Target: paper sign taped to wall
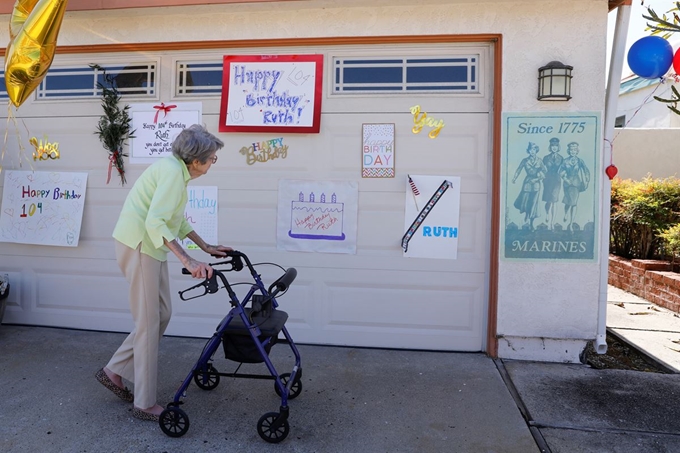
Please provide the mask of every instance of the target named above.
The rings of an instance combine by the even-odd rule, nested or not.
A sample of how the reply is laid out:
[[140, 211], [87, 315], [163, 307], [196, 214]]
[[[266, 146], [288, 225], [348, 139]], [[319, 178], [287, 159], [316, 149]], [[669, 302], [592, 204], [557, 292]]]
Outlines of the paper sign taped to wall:
[[434, 176], [410, 175], [410, 182], [407, 178], [406, 185], [404, 236], [402, 240], [403, 256], [410, 258], [423, 258], [456, 259], [459, 232], [460, 190], [460, 177], [446, 176]]
[[[187, 221], [198, 235], [208, 244], [218, 244], [218, 186], [196, 186], [188, 185], [187, 190], [188, 200], [185, 209], [185, 217]], [[196, 249], [200, 248], [194, 242], [187, 238], [181, 241], [184, 247], [188, 249]]]
[[87, 173], [18, 171], [8, 170], [5, 173], [2, 203], [0, 210], [0, 242], [6, 242], [73, 247], [78, 245], [86, 193]]

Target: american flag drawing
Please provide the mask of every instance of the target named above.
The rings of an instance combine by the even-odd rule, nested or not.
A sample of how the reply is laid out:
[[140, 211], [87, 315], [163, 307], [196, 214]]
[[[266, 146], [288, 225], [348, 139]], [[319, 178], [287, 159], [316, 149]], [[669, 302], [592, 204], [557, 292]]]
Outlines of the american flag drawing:
[[419, 196], [420, 194], [420, 193], [417, 187], [410, 176], [409, 174], [408, 179], [409, 183], [412, 191], [415, 196]]

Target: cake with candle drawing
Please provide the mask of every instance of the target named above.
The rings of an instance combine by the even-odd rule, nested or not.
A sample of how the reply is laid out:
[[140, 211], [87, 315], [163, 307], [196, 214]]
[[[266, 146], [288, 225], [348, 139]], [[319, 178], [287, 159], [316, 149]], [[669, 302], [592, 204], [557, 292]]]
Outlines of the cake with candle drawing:
[[300, 192], [298, 201], [292, 201], [291, 208], [291, 226], [288, 233], [290, 237], [304, 239], [344, 240], [345, 236], [343, 232], [344, 203], [338, 203], [335, 192], [331, 195], [330, 202], [327, 202], [326, 195], [322, 192], [317, 202], [315, 193], [310, 193], [307, 201], [305, 201], [305, 195]]

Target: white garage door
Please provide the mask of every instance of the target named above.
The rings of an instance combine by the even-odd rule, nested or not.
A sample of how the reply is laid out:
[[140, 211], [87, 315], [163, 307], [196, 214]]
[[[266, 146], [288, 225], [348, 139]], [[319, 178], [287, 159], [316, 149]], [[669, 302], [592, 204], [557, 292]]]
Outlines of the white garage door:
[[[423, 46], [379, 46], [238, 50], [242, 54], [324, 53], [325, 70], [320, 134], [219, 134], [227, 145], [209, 174], [191, 183], [219, 187], [219, 240], [248, 254], [254, 262], [273, 262], [298, 268], [298, 279], [280, 303], [290, 316], [287, 326], [296, 342], [304, 343], [466, 351], [478, 351], [484, 349], [488, 284], [492, 82], [491, 47], [486, 45], [444, 44]], [[110, 235], [127, 190], [146, 166], [127, 164], [129, 184], [122, 188], [115, 179], [106, 185], [107, 159], [93, 131], [101, 111], [98, 98], [64, 99], [44, 95], [21, 106], [21, 118], [29, 131], [60, 143], [61, 160], [42, 164], [38, 170], [89, 172], [86, 204], [79, 247], [68, 248], [0, 243], [0, 270], [8, 272], [14, 283], [5, 322], [128, 332], [132, 325], [127, 308], [127, 285], [116, 267]], [[278, 251], [276, 245], [277, 190], [280, 179], [358, 181], [359, 191], [357, 253], [348, 255]], [[125, 99], [129, 102], [203, 102], [203, 122], [213, 131], [218, 131], [219, 87], [210, 84], [209, 70], [219, 75], [223, 52], [70, 56], [58, 55], [52, 68], [98, 63], [131, 67], [145, 65], [158, 75]], [[407, 174], [461, 176], [461, 197], [458, 256], [455, 260], [403, 258], [400, 243], [404, 230], [404, 193]], [[395, 179], [361, 179], [361, 132], [363, 123], [395, 123], [396, 135]], [[168, 334], [208, 337], [229, 309], [225, 293], [186, 302], [176, 299]], [[283, 136], [289, 148], [287, 158], [249, 166], [239, 149], [256, 142]], [[414, 104], [446, 124], [436, 139], [412, 132]], [[196, 283], [181, 275], [178, 261], [170, 258], [173, 293]], [[466, 79], [453, 89], [436, 80], [441, 76]], [[406, 75], [410, 67], [421, 68], [396, 83], [391, 78], [397, 66]], [[266, 283], [278, 276], [275, 267], [260, 267]], [[193, 71], [194, 89], [187, 89], [187, 71]], [[249, 281], [246, 274], [234, 281]]]

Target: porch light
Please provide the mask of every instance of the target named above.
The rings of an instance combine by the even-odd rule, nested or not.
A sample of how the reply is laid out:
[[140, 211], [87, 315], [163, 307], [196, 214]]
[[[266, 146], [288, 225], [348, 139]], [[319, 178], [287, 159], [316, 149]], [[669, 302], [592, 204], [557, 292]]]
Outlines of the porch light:
[[562, 63], [558, 61], [552, 61], [539, 69], [538, 84], [538, 100], [561, 100], [566, 101], [571, 99], [571, 83], [573, 67]]

